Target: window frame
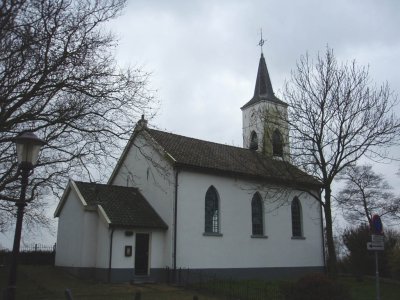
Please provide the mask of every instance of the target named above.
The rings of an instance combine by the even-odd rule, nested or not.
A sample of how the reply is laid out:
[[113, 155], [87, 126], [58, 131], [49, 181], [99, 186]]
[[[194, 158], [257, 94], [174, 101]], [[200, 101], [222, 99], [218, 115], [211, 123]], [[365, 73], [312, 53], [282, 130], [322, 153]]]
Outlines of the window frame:
[[203, 235], [210, 236], [222, 236], [221, 231], [220, 207], [220, 198], [217, 190], [212, 184], [207, 190], [205, 195], [204, 208], [204, 231]]
[[[251, 221], [252, 227], [251, 229], [252, 235], [250, 236], [255, 237], [265, 237], [265, 230], [264, 207], [263, 203], [262, 198], [259, 192], [255, 192], [253, 196], [251, 202]], [[258, 219], [259, 222], [256, 223], [254, 222]]]
[[292, 235], [292, 239], [304, 239], [303, 223], [303, 219], [302, 208], [300, 200], [296, 195], [292, 200], [291, 205], [291, 215]]
[[272, 136], [272, 150], [273, 156], [282, 157], [283, 157], [283, 137], [279, 129], [277, 128], [276, 128], [273, 133]]
[[250, 134], [250, 138], [249, 149], [252, 150], [258, 150], [259, 146], [259, 141], [257, 133], [256, 134], [255, 130], [252, 130]]

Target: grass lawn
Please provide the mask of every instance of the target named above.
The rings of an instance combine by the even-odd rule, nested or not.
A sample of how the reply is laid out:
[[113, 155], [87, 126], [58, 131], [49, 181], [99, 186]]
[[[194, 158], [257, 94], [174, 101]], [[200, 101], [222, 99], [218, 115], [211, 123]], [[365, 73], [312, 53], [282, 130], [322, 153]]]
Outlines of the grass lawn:
[[[279, 287], [285, 286], [290, 289], [291, 281], [279, 281], [267, 282], [259, 280], [252, 280], [248, 281], [244, 281], [234, 282], [233, 286], [223, 286], [223, 288], [229, 294], [230, 289], [236, 291], [236, 295], [246, 295], [253, 296], [253, 299], [284, 300], [284, 293]], [[375, 279], [373, 278], [366, 278], [362, 281], [358, 281], [352, 277], [339, 277], [338, 282], [344, 288], [348, 288], [351, 299], [342, 299], [345, 300], [376, 300]], [[384, 280], [380, 279], [380, 290], [381, 300], [400, 300], [400, 282]], [[260, 290], [263, 292], [268, 289], [268, 297], [264, 297], [260, 295], [266, 295], [259, 292]], [[246, 297], [239, 296], [238, 299], [246, 299]], [[325, 300], [322, 297], [321, 300]]]
[[[67, 288], [71, 289], [74, 299], [81, 300], [112, 300], [116, 299], [121, 300], [133, 300], [136, 292], [140, 291], [142, 295], [142, 300], [192, 300], [194, 295], [198, 296], [200, 300], [217, 300], [218, 298], [200, 295], [196, 292], [192, 292], [178, 288], [160, 284], [145, 284], [141, 285], [121, 284], [109, 284], [79, 279], [51, 266], [23, 266], [18, 267], [17, 292], [17, 300], [23, 300], [27, 299], [32, 300], [40, 299], [47, 300], [65, 300], [64, 290]], [[6, 287], [8, 278], [8, 270], [5, 268], [0, 268], [0, 289], [1, 291]]]
[[[140, 291], [142, 295], [142, 300], [192, 300], [194, 295], [197, 295], [199, 300], [216, 300], [225, 298], [219, 298], [162, 284], [144, 284], [140, 285], [122, 284], [114, 284], [100, 283], [93, 281], [79, 279], [60, 270], [51, 266], [27, 266], [21, 265], [18, 270], [17, 293], [17, 299], [21, 300], [25, 299], [34, 300], [38, 299], [65, 300], [64, 290], [67, 288], [71, 289], [75, 300], [112, 300], [116, 299], [123, 300], [133, 300], [135, 293]], [[375, 281], [371, 278], [366, 278], [361, 282], [357, 281], [351, 277], [340, 277], [339, 282], [349, 288], [353, 300], [375, 300]], [[400, 300], [400, 284], [381, 281], [381, 300]], [[259, 288], [274, 287], [274, 283], [268, 283], [261, 281], [244, 281], [242, 282], [234, 282], [234, 290], [247, 289], [247, 295], [252, 295]], [[7, 286], [8, 270], [4, 267], [0, 269], [0, 292]], [[273, 291], [271, 298], [282, 299], [282, 295], [278, 293], [274, 295]]]
[[[375, 279], [371, 278], [366, 278], [362, 281], [358, 281], [351, 277], [341, 277], [338, 281], [349, 288], [353, 300], [375, 300], [376, 298]], [[382, 300], [396, 300], [400, 299], [400, 283], [387, 282], [381, 279], [380, 284], [380, 294]]]

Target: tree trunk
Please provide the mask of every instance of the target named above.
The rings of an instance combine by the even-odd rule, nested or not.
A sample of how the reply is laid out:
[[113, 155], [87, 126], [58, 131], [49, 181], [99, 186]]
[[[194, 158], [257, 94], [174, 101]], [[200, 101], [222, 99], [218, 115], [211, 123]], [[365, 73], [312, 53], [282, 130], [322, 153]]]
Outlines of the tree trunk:
[[324, 195], [325, 201], [324, 210], [326, 226], [326, 242], [328, 251], [327, 260], [327, 267], [329, 275], [336, 276], [337, 272], [337, 262], [335, 246], [333, 236], [333, 229], [331, 209], [331, 187], [325, 187], [325, 197]]

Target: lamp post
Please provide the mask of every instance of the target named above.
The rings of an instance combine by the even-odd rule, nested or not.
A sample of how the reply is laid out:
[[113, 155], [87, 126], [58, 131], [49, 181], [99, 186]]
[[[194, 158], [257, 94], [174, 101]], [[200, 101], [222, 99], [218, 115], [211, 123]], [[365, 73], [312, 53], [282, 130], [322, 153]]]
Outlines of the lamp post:
[[12, 254], [9, 277], [7, 293], [7, 300], [15, 300], [17, 265], [20, 246], [20, 242], [24, 209], [27, 204], [26, 201], [26, 192], [28, 184], [28, 178], [35, 165], [36, 165], [41, 147], [46, 143], [37, 137], [34, 133], [28, 132], [20, 135], [13, 139], [16, 145], [19, 168], [19, 172], [21, 173], [21, 191], [19, 200], [16, 201], [17, 211], [17, 216], [14, 240]]

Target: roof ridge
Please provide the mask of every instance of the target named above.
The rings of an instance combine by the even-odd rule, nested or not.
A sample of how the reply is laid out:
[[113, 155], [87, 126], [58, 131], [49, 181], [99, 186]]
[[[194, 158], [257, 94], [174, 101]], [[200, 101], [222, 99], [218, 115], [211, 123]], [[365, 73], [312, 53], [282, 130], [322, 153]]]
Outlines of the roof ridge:
[[138, 191], [140, 190], [136, 187], [130, 186], [124, 186], [112, 184], [106, 183], [101, 183], [93, 182], [81, 181], [73, 180], [75, 183], [80, 184], [86, 184], [97, 185], [110, 187], [114, 187], [128, 189], [134, 189]]
[[151, 128], [146, 128], [146, 134], [164, 149], [164, 151], [174, 158], [174, 164], [191, 168], [234, 174], [253, 177], [266, 178], [273, 180], [315, 185], [319, 184], [309, 175], [288, 161], [284, 160], [277, 160], [256, 151], [245, 148], [207, 141]]
[[147, 130], [156, 131], [163, 133], [165, 133], [177, 136], [178, 137], [182, 137], [187, 139], [199, 141], [214, 144], [229, 147], [235, 148], [243, 150], [248, 150], [252, 152], [254, 152], [251, 150], [243, 147], [231, 145], [215, 142], [202, 139], [198, 138], [195, 138], [171, 132], [155, 129], [151, 128], [147, 128]]

